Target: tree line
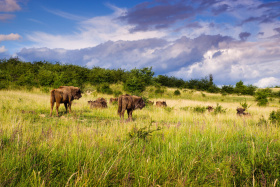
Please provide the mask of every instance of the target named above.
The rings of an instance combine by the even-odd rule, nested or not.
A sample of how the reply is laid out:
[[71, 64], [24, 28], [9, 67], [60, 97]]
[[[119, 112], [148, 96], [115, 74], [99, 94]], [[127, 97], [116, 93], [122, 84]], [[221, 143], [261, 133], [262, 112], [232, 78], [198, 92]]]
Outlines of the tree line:
[[253, 95], [258, 87], [251, 85], [244, 85], [242, 81], [237, 82], [235, 86], [231, 85], [225, 85], [220, 88], [214, 84], [212, 75], [199, 79], [191, 79], [186, 81], [172, 76], [162, 75], [155, 76], [155, 74], [152, 70], [152, 67], [147, 67], [140, 69], [133, 69], [129, 71], [122, 69], [106, 69], [98, 67], [88, 68], [70, 64], [52, 63], [44, 61], [28, 62], [23, 62], [16, 58], [11, 58], [9, 59], [0, 59], [0, 89], [5, 89], [21, 87], [25, 86], [29, 88], [36, 87], [48, 87], [57, 88], [62, 85], [70, 85], [80, 87], [82, 90], [87, 84], [96, 85], [101, 85], [103, 84], [108, 85], [116, 83], [123, 83], [123, 89], [130, 93], [140, 93], [144, 91], [147, 86], [154, 85], [160, 90], [161, 86], [177, 88], [183, 88], [192, 89], [214, 93], [231, 94], [235, 93], [245, 95]]

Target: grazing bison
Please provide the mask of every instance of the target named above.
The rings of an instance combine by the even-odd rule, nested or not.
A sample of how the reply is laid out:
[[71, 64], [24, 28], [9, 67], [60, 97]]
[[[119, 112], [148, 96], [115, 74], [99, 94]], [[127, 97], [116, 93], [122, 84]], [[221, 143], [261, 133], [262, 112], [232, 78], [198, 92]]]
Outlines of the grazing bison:
[[239, 115], [243, 115], [246, 109], [242, 108], [238, 108], [236, 109], [237, 111], [238, 116]]
[[213, 106], [209, 106], [211, 105], [207, 106], [206, 108], [208, 111], [209, 112], [215, 111], [214, 110]]
[[127, 122], [128, 121], [132, 121], [132, 114], [133, 110], [140, 108], [141, 110], [144, 106], [145, 108], [145, 103], [142, 97], [135, 96], [131, 96], [127, 94], [125, 95], [123, 95], [119, 96], [118, 101], [118, 113], [120, 116], [120, 120], [123, 119], [124, 121], [124, 114], [125, 110], [127, 110], [128, 118]]
[[98, 98], [97, 100], [93, 101], [89, 100], [91, 101], [88, 101], [88, 103], [90, 106], [90, 108], [107, 108], [107, 101], [103, 98]]
[[58, 117], [58, 109], [60, 105], [60, 103], [64, 103], [65, 108], [67, 114], [67, 109], [69, 106], [69, 113], [71, 113], [71, 105], [73, 100], [75, 99], [79, 100], [78, 99], [82, 97], [81, 92], [81, 91], [78, 87], [70, 86], [61, 86], [57, 89], [53, 89], [51, 92], [50, 102], [51, 106], [50, 116], [52, 116], [53, 106], [54, 106], [54, 102], [56, 102], [56, 112]]
[[157, 101], [156, 104], [157, 107], [167, 107], [167, 105], [165, 101]]
[[110, 99], [109, 103], [112, 104], [117, 103], [118, 102], [118, 98], [110, 98]]

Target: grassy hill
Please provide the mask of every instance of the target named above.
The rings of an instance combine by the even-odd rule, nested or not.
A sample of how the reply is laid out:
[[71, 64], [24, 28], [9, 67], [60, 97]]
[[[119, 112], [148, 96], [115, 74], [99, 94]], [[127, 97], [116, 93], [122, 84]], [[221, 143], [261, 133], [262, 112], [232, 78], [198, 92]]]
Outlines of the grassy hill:
[[[153, 101], [167, 101], [168, 108], [158, 108], [154, 106], [149, 106], [133, 112], [133, 122], [127, 123], [120, 122], [117, 112], [117, 106], [109, 104], [107, 109], [90, 109], [86, 101], [104, 97], [108, 102], [111, 95], [105, 95], [94, 92], [86, 92], [81, 99], [74, 101], [71, 114], [65, 114], [64, 105], [60, 106], [59, 117], [50, 117], [49, 93], [42, 92], [38, 89], [16, 91], [0, 90], [0, 172], [0, 186], [128, 186], [255, 186], [278, 186], [280, 177], [280, 130], [277, 124], [271, 123], [268, 119], [271, 112], [280, 108], [279, 99], [271, 99], [267, 107], [258, 107], [252, 96], [245, 96], [213, 94], [188, 90], [180, 90], [181, 96], [174, 96], [175, 89], [168, 89], [160, 96], [151, 94], [155, 88], [149, 87], [143, 95]], [[236, 109], [245, 99], [250, 106], [248, 110], [251, 116], [236, 116]], [[209, 112], [201, 109], [209, 105], [214, 107], [221, 106], [223, 112]], [[114, 90], [119, 86], [115, 85]]]

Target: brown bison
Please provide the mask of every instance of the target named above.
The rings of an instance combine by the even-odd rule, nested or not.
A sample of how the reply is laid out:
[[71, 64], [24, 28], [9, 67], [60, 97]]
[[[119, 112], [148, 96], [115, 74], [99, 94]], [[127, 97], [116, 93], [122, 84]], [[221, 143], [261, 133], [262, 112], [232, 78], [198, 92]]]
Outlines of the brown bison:
[[207, 106], [206, 108], [208, 111], [209, 112], [215, 111], [214, 110], [213, 106], [209, 106], [211, 105]]
[[118, 101], [118, 113], [120, 116], [120, 120], [123, 119], [124, 121], [124, 114], [125, 110], [127, 110], [128, 118], [127, 122], [128, 121], [132, 121], [132, 114], [133, 110], [140, 108], [141, 110], [144, 106], [145, 108], [145, 103], [142, 97], [134, 96], [133, 94], [133, 96], [126, 94], [127, 95], [123, 95], [119, 96]]
[[50, 115], [51, 117], [52, 113], [54, 104], [55, 101], [56, 103], [56, 112], [58, 117], [58, 109], [60, 105], [60, 103], [64, 103], [65, 108], [67, 114], [67, 109], [69, 106], [69, 113], [71, 113], [71, 105], [73, 100], [75, 99], [79, 100], [78, 99], [82, 97], [81, 92], [81, 91], [78, 87], [70, 86], [61, 86], [57, 89], [53, 89], [51, 92], [50, 102], [51, 106]]
[[89, 100], [91, 101], [88, 101], [88, 103], [90, 106], [90, 108], [107, 108], [107, 101], [103, 98], [98, 98], [97, 100], [93, 101]]
[[165, 101], [157, 101], [156, 104], [157, 107], [167, 107], [167, 105]]
[[236, 109], [237, 111], [238, 116], [239, 115], [243, 115], [246, 109], [242, 108], [238, 108]]
[[247, 116], [251, 116], [251, 114], [247, 112], [244, 111], [247, 109], [243, 108], [240, 108], [240, 107], [236, 109], [237, 111], [237, 115], [241, 116], [242, 115]]
[[110, 98], [110, 99], [109, 103], [112, 104], [117, 103], [118, 102], [118, 98]]

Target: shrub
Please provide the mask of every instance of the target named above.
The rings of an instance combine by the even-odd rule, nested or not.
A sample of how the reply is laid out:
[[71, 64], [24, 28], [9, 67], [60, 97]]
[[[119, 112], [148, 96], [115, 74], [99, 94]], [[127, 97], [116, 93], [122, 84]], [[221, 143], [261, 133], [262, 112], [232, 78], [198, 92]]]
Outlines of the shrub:
[[257, 101], [257, 105], [260, 106], [266, 106], [268, 103], [268, 99], [267, 99], [269, 95], [269, 93], [265, 90], [267, 89], [262, 89], [264, 90], [258, 90], [255, 94], [255, 100]]
[[218, 102], [216, 106], [214, 109], [214, 114], [223, 113], [227, 112], [226, 111], [226, 109], [224, 109], [221, 105], [220, 106]]
[[114, 97], [118, 97], [123, 94], [122, 93], [121, 91], [120, 91], [114, 91]]
[[50, 93], [50, 89], [47, 87], [41, 87], [40, 90], [44, 93]]
[[198, 106], [194, 107], [193, 110], [194, 112], [203, 113], [206, 111], [206, 107]]
[[206, 96], [202, 91], [201, 93], [202, 97], [206, 97]]
[[276, 110], [278, 111], [273, 111], [270, 113], [269, 120], [273, 123], [275, 123], [280, 124], [280, 109]]
[[101, 84], [103, 85], [99, 85], [97, 88], [97, 92], [103, 93], [106, 94], [113, 94], [113, 90], [109, 87], [109, 84]]
[[241, 107], [245, 109], [246, 110], [252, 105], [248, 105], [246, 101], [246, 98], [244, 102], [245, 103], [240, 102]]
[[181, 95], [180, 91], [178, 89], [174, 91], [174, 95], [177, 96]]
[[155, 90], [155, 94], [163, 95], [162, 94], [164, 93], [164, 90], [159, 87]]
[[145, 127], [138, 129], [137, 127], [133, 127], [129, 133], [128, 134], [131, 139], [134, 138], [136, 138], [146, 140], [147, 138], [148, 137], [153, 135], [151, 135], [154, 131], [158, 131], [162, 129], [161, 127], [157, 127], [157, 129], [151, 130], [151, 128], [150, 130], [151, 124], [147, 130], [147, 127]]

